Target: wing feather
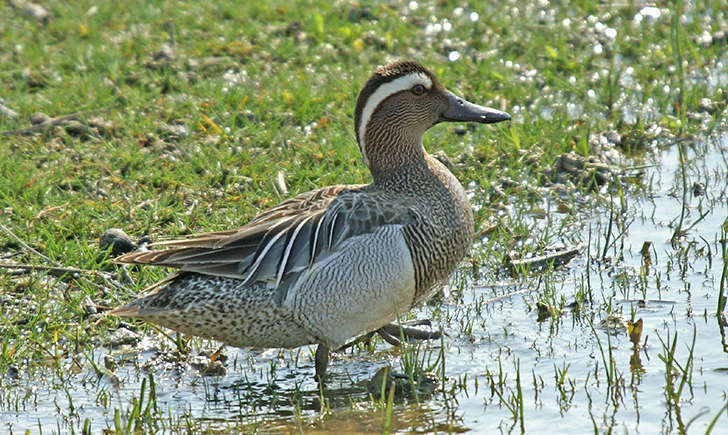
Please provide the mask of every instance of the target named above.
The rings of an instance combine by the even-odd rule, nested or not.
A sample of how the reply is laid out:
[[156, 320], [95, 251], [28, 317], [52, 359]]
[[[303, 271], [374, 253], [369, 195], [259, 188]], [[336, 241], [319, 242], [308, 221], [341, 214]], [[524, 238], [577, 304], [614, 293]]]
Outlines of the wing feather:
[[[303, 236], [300, 240], [298, 237], [303, 227], [311, 220], [312, 216], [305, 216], [295, 228], [287, 241], [285, 249], [279, 265], [276, 277], [276, 287], [280, 284], [281, 280], [287, 269], [290, 269], [288, 263], [289, 258], [291, 258], [291, 254], [296, 243], [306, 239]], [[293, 258], [296, 259], [295, 252]]]
[[149, 245], [154, 249], [164, 249], [126, 254], [116, 259], [116, 263], [149, 264], [173, 267], [184, 271], [238, 278], [246, 282], [259, 281], [278, 287], [290, 275], [296, 274], [324, 258], [341, 243], [350, 237], [375, 231], [379, 226], [392, 224], [405, 225], [412, 223], [413, 211], [401, 197], [391, 199], [381, 192], [374, 195], [363, 185], [338, 185], [312, 191], [296, 196], [257, 216], [246, 225], [235, 230], [201, 233], [186, 239], [165, 241]]

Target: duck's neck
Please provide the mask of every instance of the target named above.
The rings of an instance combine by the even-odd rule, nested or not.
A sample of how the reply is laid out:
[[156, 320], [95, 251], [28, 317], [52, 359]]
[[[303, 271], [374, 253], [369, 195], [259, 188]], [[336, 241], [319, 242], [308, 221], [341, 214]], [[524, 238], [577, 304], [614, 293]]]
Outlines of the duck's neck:
[[369, 168], [372, 174], [375, 184], [387, 184], [392, 177], [399, 178], [414, 170], [427, 170], [426, 153], [422, 144], [422, 134], [412, 134], [405, 131], [391, 128], [368, 132], [366, 136], [366, 152]]

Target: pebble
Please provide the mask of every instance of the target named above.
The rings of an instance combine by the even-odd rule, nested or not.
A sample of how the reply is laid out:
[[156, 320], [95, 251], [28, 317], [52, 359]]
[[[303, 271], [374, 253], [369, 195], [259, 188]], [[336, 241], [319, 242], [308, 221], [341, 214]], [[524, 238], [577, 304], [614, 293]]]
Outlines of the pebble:
[[166, 61], [173, 60], [175, 56], [175, 51], [173, 47], [168, 43], [163, 43], [158, 51], [152, 56], [155, 61]]
[[699, 101], [698, 105], [698, 109], [702, 112], [706, 112], [710, 114], [714, 113], [716, 109], [715, 104], [710, 98], [701, 98]]
[[613, 130], [605, 133], [605, 136], [608, 142], [614, 145], [620, 145], [622, 140], [621, 137], [618, 132], [617, 132]]
[[41, 112], [37, 112], [33, 114], [32, 114], [30, 118], [31, 124], [34, 125], [42, 124], [42, 123], [51, 121], [52, 118], [46, 114]]
[[123, 327], [121, 327], [114, 332], [106, 339], [105, 346], [118, 347], [124, 345], [133, 345], [137, 344], [141, 340], [141, 336], [137, 333]]
[[187, 126], [183, 124], [173, 124], [161, 123], [157, 129], [157, 131], [162, 137], [173, 138], [187, 138], [189, 135], [189, 130]]
[[123, 230], [116, 228], [112, 228], [105, 231], [99, 239], [99, 248], [104, 251], [111, 247], [111, 253], [114, 257], [119, 256], [137, 249], [136, 244], [131, 239]]
[[96, 306], [93, 302], [89, 296], [86, 296], [83, 301], [82, 309], [84, 310], [84, 314], [87, 316], [92, 315], [94, 315], [98, 313]]
[[693, 196], [697, 197], [703, 195], [705, 192], [705, 186], [701, 183], [696, 181], [693, 185]]
[[49, 11], [45, 8], [39, 4], [28, 1], [22, 0], [10, 0], [9, 2], [10, 6], [21, 9], [23, 13], [39, 22], [45, 26], [51, 19], [51, 15]]

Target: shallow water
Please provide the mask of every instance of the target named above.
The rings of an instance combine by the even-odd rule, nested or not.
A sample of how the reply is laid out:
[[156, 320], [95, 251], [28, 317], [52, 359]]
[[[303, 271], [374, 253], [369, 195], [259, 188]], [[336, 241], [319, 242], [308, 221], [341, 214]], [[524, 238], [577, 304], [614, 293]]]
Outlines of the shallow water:
[[[441, 352], [445, 355], [445, 382], [438, 391], [395, 401], [390, 428], [395, 431], [520, 431], [520, 412], [525, 430], [602, 431], [613, 429], [651, 433], [677, 431], [693, 419], [689, 429], [704, 431], [726, 403], [728, 395], [728, 345], [725, 328], [715, 316], [723, 262], [720, 249], [720, 229], [728, 215], [728, 134], [685, 144], [687, 205], [683, 229], [698, 221], [675, 244], [670, 241], [681, 214], [683, 184], [678, 144], [656, 152], [655, 166], [645, 169], [641, 181], [626, 189], [623, 200], [603, 189], [604, 206], [564, 215], [550, 213], [548, 219], [524, 218], [518, 204], [507, 209], [502, 219], [532, 219], [534, 240], [551, 233], [550, 242], [584, 246], [579, 256], [563, 268], [514, 279], [488, 266], [481, 267], [479, 280], [472, 277], [472, 268], [463, 268], [453, 282], [464, 288], [442, 304], [428, 305], [417, 316], [434, 318], [448, 336], [420, 347], [420, 359], [434, 364]], [[94, 432], [114, 425], [114, 408], [123, 416], [131, 412], [132, 397], [140, 398], [142, 381], [147, 385], [142, 404], [149, 403], [149, 372], [155, 384], [158, 429], [227, 428], [241, 424], [266, 431], [308, 429], [360, 431], [382, 431], [384, 408], [367, 393], [366, 382], [389, 361], [399, 371], [401, 352], [381, 343], [373, 350], [351, 350], [334, 356], [330, 371], [333, 376], [322, 393], [313, 380], [313, 349], [253, 351], [225, 348], [227, 374], [209, 377], [186, 364], [157, 358], [174, 353], [171, 341], [150, 337], [126, 353], [99, 347], [95, 354], [62, 361], [65, 380], [51, 374], [39, 382], [38, 373], [4, 380], [0, 413], [3, 430], [61, 430], [81, 429], [86, 419]], [[611, 314], [611, 318], [643, 320], [645, 329], [635, 350], [623, 326], [605, 327], [603, 321]], [[564, 308], [562, 314], [540, 320], [536, 304], [545, 301]], [[107, 353], [118, 366], [100, 377], [92, 368], [89, 358], [102, 368]], [[669, 400], [669, 378], [677, 391], [683, 376], [680, 366], [689, 374], [678, 401]], [[664, 357], [676, 336], [673, 375], [667, 378]], [[641, 251], [645, 241], [651, 241], [648, 269]], [[716, 427], [728, 424], [728, 412], [722, 413]], [[578, 309], [567, 308], [580, 297], [584, 298]], [[544, 210], [556, 209], [549, 199], [543, 201]], [[701, 183], [703, 192], [694, 196], [694, 183]], [[484, 253], [487, 237], [474, 251]], [[518, 402], [518, 375], [523, 407]], [[214, 350], [212, 341], [202, 344]], [[29, 392], [18, 398], [17, 391]]]
[[[584, 209], [559, 215], [557, 201], [547, 196], [535, 207], [515, 200], [496, 218], [506, 225], [527, 222], [533, 235], [516, 246], [535, 255], [540, 247], [582, 245], [581, 253], [565, 267], [512, 279], [497, 261], [511, 247], [491, 246], [487, 237], [474, 246], [478, 275], [466, 264], [451, 282], [452, 297], [415, 311], [418, 318], [431, 318], [447, 335], [443, 340], [423, 343], [418, 358], [439, 371], [438, 356], [444, 355], [444, 381], [436, 392], [395, 400], [390, 429], [405, 432], [521, 431], [556, 431], [582, 433], [586, 431], [677, 432], [689, 425], [689, 430], [703, 432], [728, 401], [728, 338], [715, 313], [724, 259], [720, 251], [721, 228], [728, 214], [728, 134], [686, 144], [687, 208], [683, 228], [692, 227], [674, 243], [670, 242], [684, 202], [678, 145], [670, 144], [646, 160], [655, 164], [634, 181], [624, 180], [622, 199], [614, 187], [600, 191], [601, 202], [582, 197], [568, 205]], [[205, 375], [189, 363], [210, 361], [197, 353], [216, 351], [216, 342], [192, 340], [190, 355], [175, 359], [175, 344], [163, 336], [145, 337], [139, 345], [112, 350], [100, 343], [92, 354], [59, 359], [60, 369], [54, 370], [55, 355], [73, 354], [74, 342], [44, 343], [47, 362], [19, 361], [0, 378], [0, 432], [79, 432], [87, 421], [92, 432], [114, 427], [116, 410], [124, 432], [135, 397], [145, 409], [153, 396], [147, 432], [238, 428], [281, 431], [381, 432], [386, 408], [367, 391], [367, 382], [387, 364], [401, 372], [402, 352], [376, 340], [374, 349], [355, 349], [334, 355], [325, 392], [313, 380], [313, 349], [253, 351], [225, 348], [224, 376]], [[654, 40], [652, 35], [670, 25], [672, 10], [633, 2], [582, 7], [545, 1], [470, 6], [443, 10], [436, 1], [397, 1], [400, 20], [420, 30], [407, 41], [409, 57], [429, 59], [435, 52], [457, 67], [484, 62], [526, 89], [526, 98], [508, 100], [515, 124], [530, 124], [533, 118], [586, 121], [608, 117], [605, 104], [614, 72], [618, 73], [613, 107], [624, 125], [677, 125], [675, 70], [646, 81], [644, 67], [659, 68], [669, 61], [670, 39]], [[546, 43], [535, 25], [561, 28], [574, 55], [538, 50], [538, 55], [588, 64], [587, 68], [574, 68], [554, 83], [547, 67], [512, 47], [534, 40]], [[725, 52], [685, 71], [686, 89], [707, 88], [718, 103], [728, 82]], [[706, 31], [725, 26], [725, 15], [719, 3], [685, 2], [684, 23], [697, 19]], [[242, 64], [219, 74], [222, 94], [260, 79]], [[642, 319], [645, 327], [635, 351], [623, 326], [604, 328], [606, 319]], [[641, 35], [650, 42], [655, 58], [631, 52]], [[676, 335], [675, 363], [669, 377], [663, 358]], [[677, 402], [669, 397], [670, 384], [679, 389], [683, 367], [690, 375]], [[338, 43], [315, 51], [339, 61]], [[538, 304], [564, 310], [560, 314], [543, 317]], [[268, 56], [286, 38], [276, 38], [261, 53]], [[715, 428], [728, 428], [728, 411], [721, 413]], [[648, 268], [641, 250], [646, 240], [651, 242]], [[469, 73], [462, 76], [467, 90], [478, 78]], [[708, 129], [713, 117], [701, 111], [702, 127]], [[691, 34], [698, 51], [710, 43]], [[341, 81], [351, 81], [351, 72], [339, 70]], [[300, 128], [307, 135], [316, 130], [312, 122]], [[694, 183], [700, 184], [704, 193], [693, 195]]]

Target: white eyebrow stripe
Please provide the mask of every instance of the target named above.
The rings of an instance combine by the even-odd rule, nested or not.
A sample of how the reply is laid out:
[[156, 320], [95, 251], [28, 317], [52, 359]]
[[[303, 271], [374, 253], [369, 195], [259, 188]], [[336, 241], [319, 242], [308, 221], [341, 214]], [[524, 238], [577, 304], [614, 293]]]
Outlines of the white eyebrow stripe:
[[372, 114], [382, 101], [395, 93], [412, 88], [415, 84], [422, 84], [429, 90], [432, 86], [432, 81], [429, 76], [421, 72], [413, 72], [386, 83], [378, 87], [376, 91], [369, 97], [363, 110], [358, 132], [360, 148], [365, 162], [369, 167], [368, 159], [366, 152], [365, 136], [368, 122]]

